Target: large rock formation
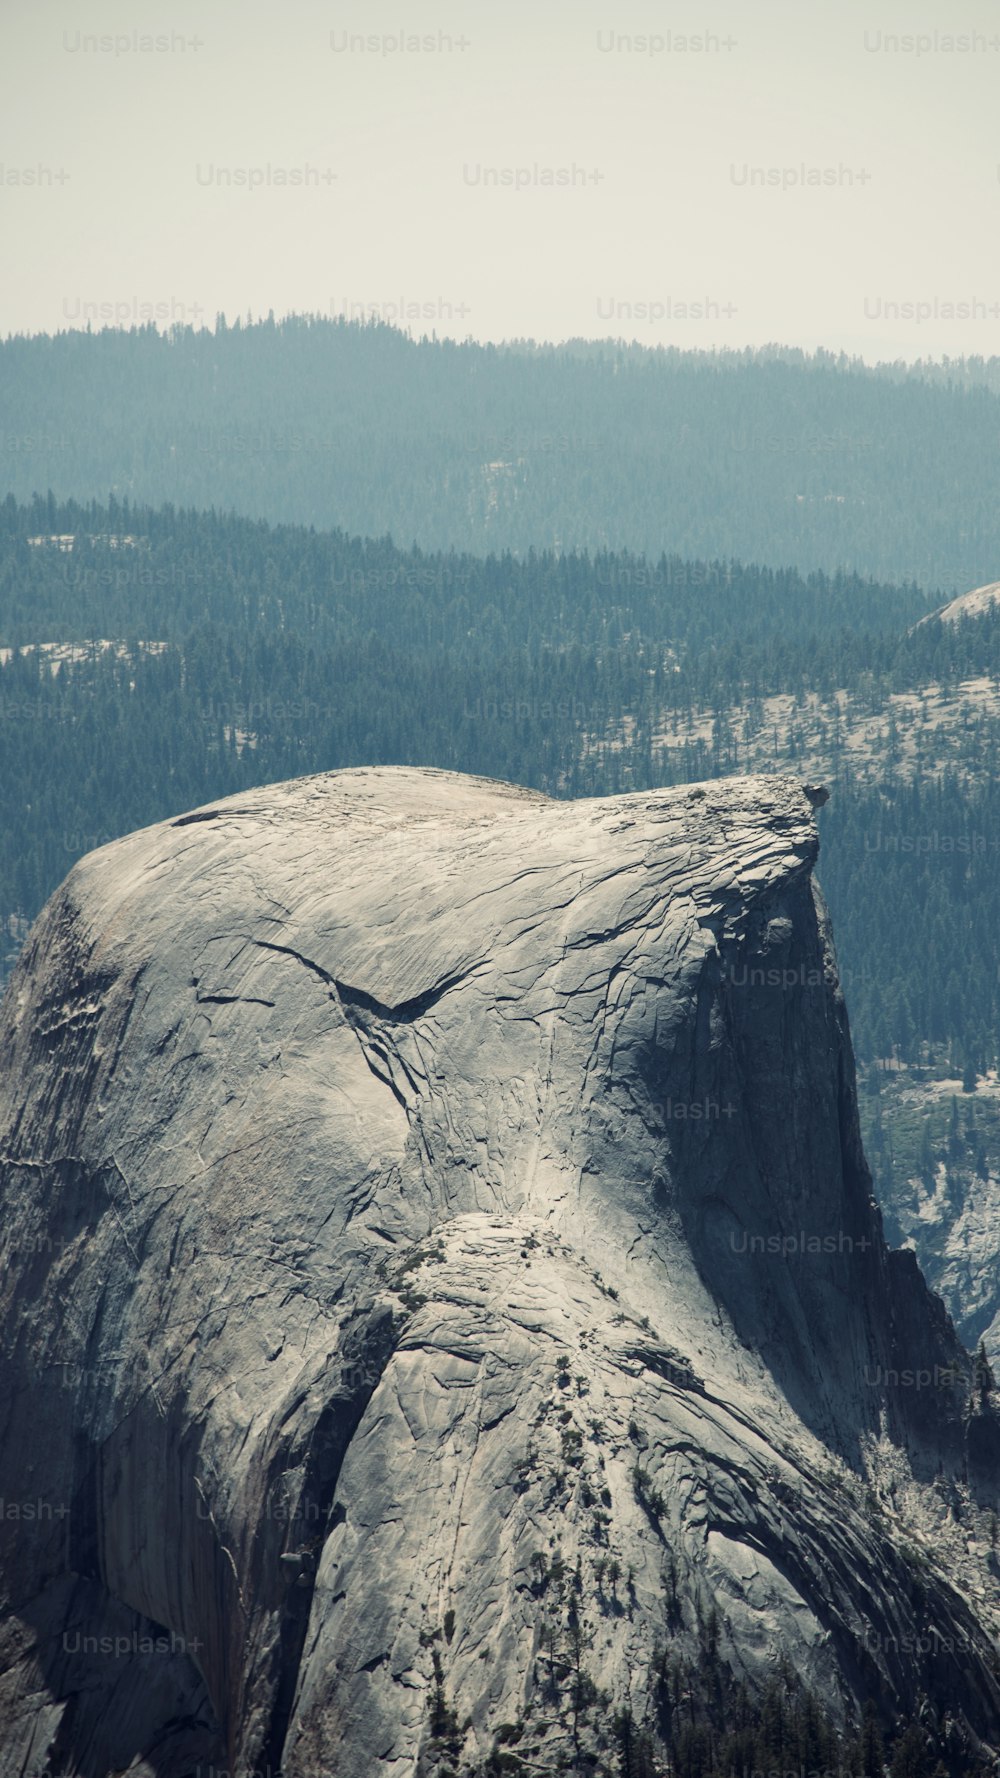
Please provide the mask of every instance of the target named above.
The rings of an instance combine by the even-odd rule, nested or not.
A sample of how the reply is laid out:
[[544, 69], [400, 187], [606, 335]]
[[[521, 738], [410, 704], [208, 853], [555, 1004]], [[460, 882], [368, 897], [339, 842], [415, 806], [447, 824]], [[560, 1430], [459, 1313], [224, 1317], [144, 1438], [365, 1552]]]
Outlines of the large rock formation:
[[475, 1770], [501, 1726], [528, 1716], [536, 1770], [586, 1758], [616, 1709], [657, 1730], [670, 1706], [664, 1655], [720, 1659], [755, 1690], [783, 1652], [841, 1721], [874, 1695], [888, 1724], [924, 1691], [952, 1734], [1000, 1745], [1000, 1698], [990, 1637], [997, 1580], [983, 1528], [997, 1470], [995, 1419], [945, 1316], [908, 1255], [887, 1251], [859, 1141], [849, 1035], [814, 867], [813, 791], [763, 777], [575, 804], [447, 773], [348, 771], [258, 791], [131, 836], [82, 860], [34, 926], [4, 1000], [0, 1053], [4, 1385], [0, 1426], [0, 1748], [4, 1777], [268, 1770], [294, 1778]]

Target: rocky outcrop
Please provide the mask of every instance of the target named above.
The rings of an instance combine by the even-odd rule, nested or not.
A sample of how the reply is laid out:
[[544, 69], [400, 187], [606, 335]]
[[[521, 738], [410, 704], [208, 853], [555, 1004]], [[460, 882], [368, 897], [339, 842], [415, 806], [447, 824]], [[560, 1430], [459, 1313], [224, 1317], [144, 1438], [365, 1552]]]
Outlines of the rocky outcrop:
[[664, 1656], [705, 1645], [755, 1690], [784, 1654], [843, 1721], [872, 1695], [888, 1723], [923, 1692], [960, 1734], [1000, 1746], [1000, 1698], [990, 1637], [996, 1584], [982, 1527], [994, 1492], [990, 1404], [970, 1416], [971, 1364], [910, 1256], [887, 1251], [859, 1139], [849, 1034], [814, 866], [816, 789], [764, 777], [573, 804], [446, 773], [383, 769], [338, 773], [258, 791], [134, 835], [81, 861], [33, 928], [8, 989], [0, 1038], [4, 1384], [0, 1433], [0, 1723], [4, 1773], [183, 1778], [210, 1768], [344, 1778], [476, 1769], [505, 1725], [530, 1717], [544, 1770], [596, 1747], [609, 1712], [662, 1728]]
[[979, 617], [991, 609], [1000, 599], [1000, 581], [984, 585], [960, 595], [946, 604], [920, 619], [916, 627], [934, 621], [956, 624], [966, 617]]

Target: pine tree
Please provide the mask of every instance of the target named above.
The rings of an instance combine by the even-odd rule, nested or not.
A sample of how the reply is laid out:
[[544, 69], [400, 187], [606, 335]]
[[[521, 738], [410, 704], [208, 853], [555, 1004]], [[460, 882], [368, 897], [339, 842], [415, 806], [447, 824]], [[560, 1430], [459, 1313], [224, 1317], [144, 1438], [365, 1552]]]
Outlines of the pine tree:
[[873, 1700], [868, 1700], [864, 1709], [861, 1734], [861, 1770], [862, 1778], [883, 1778], [885, 1758], [884, 1741], [880, 1730], [876, 1708]]

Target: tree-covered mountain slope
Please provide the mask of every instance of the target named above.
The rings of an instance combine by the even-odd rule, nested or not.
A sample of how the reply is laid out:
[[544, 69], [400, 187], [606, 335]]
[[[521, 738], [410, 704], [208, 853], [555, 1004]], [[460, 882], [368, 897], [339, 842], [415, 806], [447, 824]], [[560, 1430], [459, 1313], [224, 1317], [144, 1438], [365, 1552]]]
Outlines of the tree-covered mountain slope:
[[6, 484], [23, 500], [37, 493], [192, 505], [412, 542], [474, 551], [589, 548], [751, 561], [832, 572], [842, 568], [961, 593], [994, 577], [1000, 554], [1000, 377], [997, 360], [875, 369], [829, 354], [780, 351], [697, 353], [606, 343], [546, 347], [412, 339], [384, 324], [303, 316], [227, 327], [82, 331], [9, 339], [0, 345], [0, 452]]

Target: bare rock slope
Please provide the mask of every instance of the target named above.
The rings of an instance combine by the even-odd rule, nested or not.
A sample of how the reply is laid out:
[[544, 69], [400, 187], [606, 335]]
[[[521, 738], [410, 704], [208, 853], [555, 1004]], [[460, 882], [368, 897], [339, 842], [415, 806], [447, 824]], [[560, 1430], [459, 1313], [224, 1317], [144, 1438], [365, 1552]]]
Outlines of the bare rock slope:
[[1000, 582], [993, 582], [959, 595], [950, 602], [919, 620], [918, 626], [936, 620], [948, 623], [957, 623], [964, 617], [974, 617], [981, 616], [1000, 600]]
[[996, 1568], [977, 1528], [995, 1499], [996, 1424], [987, 1401], [970, 1411], [971, 1365], [909, 1255], [887, 1251], [858, 1136], [851, 1050], [814, 864], [813, 801], [797, 782], [756, 778], [574, 804], [451, 774], [386, 768], [336, 773], [254, 792], [131, 836], [82, 860], [35, 924], [6, 993], [0, 1032], [0, 1280], [4, 1349], [0, 1423], [0, 1770], [17, 1778], [49, 1772], [175, 1778], [224, 1767], [314, 1778], [477, 1770], [502, 1725], [530, 1717], [539, 1771], [599, 1747], [611, 1711], [662, 1728], [664, 1652], [696, 1654], [707, 1622], [720, 1657], [755, 1690], [783, 1652], [843, 1721], [871, 1694], [889, 1723], [924, 1693], [964, 1736], [1000, 1746], [1000, 1697], [992, 1645]]

